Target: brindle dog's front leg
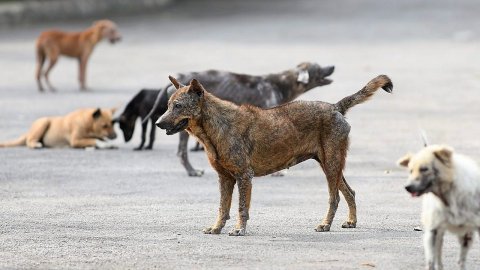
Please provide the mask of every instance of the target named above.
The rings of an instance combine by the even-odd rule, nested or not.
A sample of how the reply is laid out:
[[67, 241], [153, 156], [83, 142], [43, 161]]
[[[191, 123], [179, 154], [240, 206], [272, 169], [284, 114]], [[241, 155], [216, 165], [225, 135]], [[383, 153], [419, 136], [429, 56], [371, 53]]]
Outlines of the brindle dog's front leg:
[[237, 179], [239, 194], [239, 205], [237, 223], [234, 229], [232, 229], [229, 233], [230, 236], [244, 236], [246, 232], [246, 225], [249, 218], [249, 211], [251, 195], [252, 182], [252, 176], [248, 174], [236, 178]]
[[226, 221], [230, 218], [229, 214], [231, 205], [232, 195], [235, 183], [235, 179], [233, 177], [226, 175], [219, 175], [220, 201], [220, 205], [217, 218], [214, 224], [210, 227], [205, 228], [203, 231], [206, 234], [219, 234], [225, 225]]

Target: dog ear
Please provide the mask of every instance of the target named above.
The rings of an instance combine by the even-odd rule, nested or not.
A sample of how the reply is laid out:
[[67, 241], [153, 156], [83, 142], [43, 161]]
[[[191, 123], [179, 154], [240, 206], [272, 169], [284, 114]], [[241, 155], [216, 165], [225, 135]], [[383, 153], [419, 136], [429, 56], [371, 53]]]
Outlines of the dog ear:
[[177, 90], [180, 88], [181, 88], [186, 86], [182, 84], [176, 79], [172, 76], [169, 76], [169, 79]]
[[192, 79], [190, 83], [190, 86], [189, 91], [191, 91], [198, 95], [200, 98], [203, 95], [204, 89], [203, 87], [198, 80], [194, 79]]
[[397, 163], [399, 166], [408, 167], [408, 165], [413, 155], [410, 153], [407, 154], [403, 157], [398, 160]]
[[99, 108], [97, 108], [92, 115], [93, 118], [96, 119], [100, 117], [102, 113], [101, 114], [101, 109]]
[[450, 166], [453, 153], [453, 148], [443, 145], [442, 146], [438, 146], [440, 147], [433, 152], [433, 153], [436, 158], [445, 165], [448, 166]]
[[304, 84], [308, 84], [309, 80], [309, 73], [308, 69], [310, 65], [310, 63], [306, 62], [300, 63], [302, 64], [297, 65], [297, 73], [298, 71], [297, 78], [297, 82], [303, 83]]

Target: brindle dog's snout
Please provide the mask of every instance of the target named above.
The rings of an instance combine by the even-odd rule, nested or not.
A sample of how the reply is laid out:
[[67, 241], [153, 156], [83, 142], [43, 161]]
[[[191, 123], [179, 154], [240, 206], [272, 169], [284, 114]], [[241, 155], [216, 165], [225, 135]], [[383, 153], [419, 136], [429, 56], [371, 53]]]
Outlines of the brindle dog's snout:
[[168, 128], [168, 124], [166, 123], [164, 122], [166, 121], [160, 121], [162, 120], [161, 118], [157, 120], [155, 124], [158, 127], [162, 129], [166, 129]]

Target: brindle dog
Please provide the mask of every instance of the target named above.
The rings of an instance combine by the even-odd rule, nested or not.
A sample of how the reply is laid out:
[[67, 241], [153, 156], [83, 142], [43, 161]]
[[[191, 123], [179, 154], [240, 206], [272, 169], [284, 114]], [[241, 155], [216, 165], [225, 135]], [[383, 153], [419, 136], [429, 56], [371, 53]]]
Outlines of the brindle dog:
[[207, 234], [219, 234], [228, 219], [234, 185], [238, 184], [239, 196], [238, 221], [235, 227], [229, 234], [236, 236], [245, 235], [250, 205], [253, 176], [263, 176], [295, 165], [309, 159], [318, 161], [327, 177], [329, 196], [329, 207], [325, 218], [315, 229], [320, 232], [329, 231], [340, 199], [338, 191], [340, 190], [346, 199], [349, 209], [348, 219], [341, 227], [352, 228], [357, 224], [355, 194], [346, 181], [343, 175], [347, 152], [350, 127], [344, 116], [348, 109], [367, 100], [381, 87], [389, 93], [394, 88], [391, 81], [386, 75], [380, 75], [372, 80], [358, 92], [341, 100], [335, 104], [317, 101], [297, 101], [266, 110], [248, 105], [239, 106], [220, 99], [207, 92], [197, 80], [193, 79], [188, 86], [184, 86], [171, 76], [170, 79], [177, 90], [169, 100], [167, 111], [156, 123], [170, 135], [185, 129], [204, 145], [210, 163], [219, 175], [220, 191], [221, 195], [219, 213], [215, 223], [203, 231]]

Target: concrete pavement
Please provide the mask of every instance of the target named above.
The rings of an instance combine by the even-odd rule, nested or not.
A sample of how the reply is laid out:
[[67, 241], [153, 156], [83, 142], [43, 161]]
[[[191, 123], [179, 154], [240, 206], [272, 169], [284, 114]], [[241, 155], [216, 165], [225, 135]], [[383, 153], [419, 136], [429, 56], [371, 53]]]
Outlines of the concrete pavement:
[[[311, 61], [336, 66], [332, 85], [315, 89], [299, 98], [334, 102], [356, 91], [377, 74], [388, 74], [394, 82], [394, 94], [379, 92], [372, 100], [351, 110], [347, 116], [352, 128], [350, 149], [345, 173], [347, 180], [356, 191], [359, 221], [356, 229], [339, 228], [348, 211], [342, 199], [331, 233], [317, 233], [313, 230], [325, 213], [328, 199], [325, 178], [318, 165], [311, 161], [295, 166], [282, 178], [265, 177], [254, 179], [252, 206], [246, 237], [229, 237], [226, 233], [234, 224], [234, 219], [229, 221], [222, 235], [203, 235], [201, 230], [214, 221], [219, 198], [216, 176], [202, 153], [190, 153], [192, 164], [207, 171], [202, 178], [189, 178], [175, 156], [178, 136], [167, 136], [159, 130], [154, 150], [142, 152], [131, 151], [139, 142], [139, 130], [134, 133], [134, 141], [127, 144], [117, 138], [118, 150], [96, 151], [61, 149], [30, 150], [23, 148], [0, 149], [0, 268], [78, 269], [83, 268], [120, 269], [124, 268], [197, 269], [421, 269], [423, 265], [422, 233], [412, 229], [420, 223], [420, 200], [411, 198], [402, 188], [407, 173], [395, 166], [395, 161], [407, 151], [415, 151], [421, 147], [418, 128], [425, 128], [431, 142], [451, 144], [459, 151], [479, 160], [478, 118], [480, 98], [479, 21], [477, 17], [480, 7], [475, 1], [439, 1], [431, 2], [407, 1], [301, 1], [181, 1], [165, 12], [155, 15], [115, 18], [125, 39], [117, 45], [101, 44], [91, 58], [87, 78], [91, 90], [85, 94], [78, 91], [76, 62], [63, 57], [52, 72], [51, 81], [59, 90], [57, 94], [37, 92], [34, 79], [34, 40], [40, 31], [52, 26], [75, 30], [89, 26], [90, 22], [51, 23], [0, 30], [0, 140], [12, 139], [26, 131], [33, 120], [41, 116], [64, 114], [81, 107], [122, 106], [142, 87], [161, 87], [167, 83], [167, 75], [179, 72], [215, 68], [255, 74], [274, 72], [290, 68], [303, 61]], [[459, 247], [455, 238], [448, 234], [444, 247], [445, 269], [454, 269]], [[478, 236], [468, 258], [469, 269], [480, 268]], [[236, 216], [236, 199], [232, 208], [232, 218]]]

